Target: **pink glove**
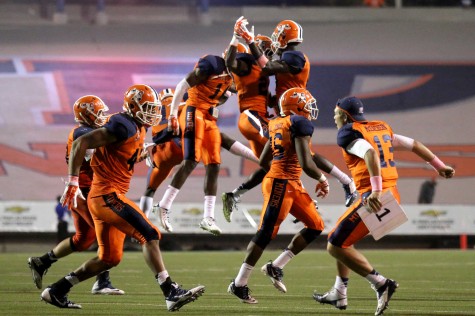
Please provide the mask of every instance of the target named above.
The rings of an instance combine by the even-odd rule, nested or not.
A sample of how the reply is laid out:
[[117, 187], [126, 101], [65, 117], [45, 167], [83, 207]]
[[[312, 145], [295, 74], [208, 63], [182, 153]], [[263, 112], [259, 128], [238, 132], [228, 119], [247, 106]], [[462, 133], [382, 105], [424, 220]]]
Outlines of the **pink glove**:
[[85, 200], [84, 196], [79, 188], [79, 184], [78, 183], [79, 177], [77, 176], [71, 176], [71, 174], [68, 178], [68, 182], [66, 182], [66, 187], [62, 196], [60, 200], [60, 203], [64, 206], [68, 206], [68, 209], [72, 210], [72, 209], [77, 207], [77, 198], [78, 196], [84, 200]]

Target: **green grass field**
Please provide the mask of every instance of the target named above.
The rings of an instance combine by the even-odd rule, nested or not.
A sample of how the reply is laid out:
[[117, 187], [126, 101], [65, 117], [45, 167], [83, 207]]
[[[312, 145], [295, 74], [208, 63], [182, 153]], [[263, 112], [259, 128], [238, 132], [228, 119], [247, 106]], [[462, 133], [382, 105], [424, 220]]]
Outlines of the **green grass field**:
[[[251, 306], [240, 302], [227, 292], [227, 286], [235, 276], [244, 257], [244, 252], [168, 252], [164, 254], [166, 265], [173, 279], [187, 288], [200, 284], [206, 285], [206, 293], [196, 301], [182, 308], [178, 313], [189, 315], [355, 315], [373, 315], [376, 305], [375, 294], [367, 281], [356, 275], [350, 277], [348, 310], [341, 311], [329, 305], [320, 305], [311, 298], [314, 290], [324, 292], [332, 286], [335, 278], [334, 260], [324, 251], [310, 250], [299, 254], [285, 269], [284, 281], [289, 291], [285, 294], [279, 293], [259, 270], [266, 261], [275, 258], [278, 252], [274, 251], [265, 252], [251, 278], [249, 285], [253, 295], [259, 300], [259, 304]], [[379, 272], [398, 281], [400, 285], [384, 315], [475, 315], [475, 255], [473, 251], [446, 250], [369, 250], [363, 251]], [[111, 271], [111, 277], [114, 285], [126, 291], [126, 296], [95, 296], [89, 293], [94, 280], [88, 280], [73, 288], [69, 296], [72, 301], [82, 304], [83, 310], [63, 310], [39, 301], [40, 291], [35, 288], [27, 264], [27, 256], [39, 255], [43, 252], [38, 249], [38, 253], [1, 253], [0, 258], [0, 315], [139, 315], [168, 315], [160, 289], [144, 262], [140, 252], [126, 252], [120, 265]], [[43, 280], [44, 286], [53, 282], [72, 270], [95, 253], [72, 254], [52, 266]]]

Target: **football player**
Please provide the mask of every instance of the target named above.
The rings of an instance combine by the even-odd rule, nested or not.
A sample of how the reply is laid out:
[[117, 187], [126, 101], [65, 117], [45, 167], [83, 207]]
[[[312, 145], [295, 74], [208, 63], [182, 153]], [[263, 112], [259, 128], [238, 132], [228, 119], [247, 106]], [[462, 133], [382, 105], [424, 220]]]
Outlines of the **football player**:
[[[215, 235], [221, 235], [221, 230], [217, 225], [214, 217], [217, 187], [217, 182], [221, 160], [220, 152], [221, 142], [221, 136], [217, 123], [220, 100], [230, 87], [232, 83], [232, 77], [228, 74], [224, 60], [221, 56], [207, 55], [199, 59], [193, 70], [189, 73], [176, 86], [168, 119], [168, 128], [177, 136], [180, 132], [180, 126], [184, 126], [182, 133], [183, 160], [180, 165], [165, 193], [158, 204], [159, 217], [162, 225], [167, 231], [171, 231], [172, 227], [169, 218], [171, 206], [184, 183], [201, 160], [205, 167], [204, 200], [204, 216], [199, 227]], [[186, 108], [180, 118], [180, 125], [178, 121], [178, 111], [179, 105], [185, 93], [189, 93], [186, 102]]]
[[[150, 167], [147, 176], [147, 186], [144, 194], [140, 200], [140, 207], [146, 214], [148, 218], [153, 207], [153, 197], [157, 189], [160, 185], [168, 176], [174, 167], [180, 164], [183, 160], [183, 154], [180, 136], [173, 136], [173, 134], [167, 131], [168, 122], [166, 118], [170, 115], [170, 107], [174, 93], [174, 89], [163, 89], [158, 95], [162, 105], [162, 119], [158, 125], [152, 127], [152, 138], [155, 144], [148, 148], [150, 154], [147, 158], [147, 162]], [[221, 137], [222, 141], [221, 146], [232, 153], [253, 161], [258, 163], [258, 159], [250, 149], [239, 142], [229, 137], [229, 136], [221, 132]], [[178, 112], [178, 116], [180, 116], [185, 103], [181, 102]], [[168, 230], [174, 230], [170, 226]], [[221, 102], [225, 102], [224, 98]]]
[[[80, 198], [77, 207], [72, 208], [72, 217], [74, 221], [75, 231], [74, 235], [63, 240], [50, 251], [39, 257], [32, 257], [28, 258], [28, 264], [32, 273], [33, 280], [37, 288], [41, 290], [43, 277], [51, 266], [60, 259], [72, 253], [87, 250], [96, 240], [93, 220], [90, 213], [85, 200]], [[79, 124], [70, 131], [66, 148], [66, 163], [68, 163], [73, 141], [82, 136], [104, 125], [107, 118], [106, 113], [109, 109], [104, 102], [98, 97], [94, 95], [87, 95], [79, 98], [73, 105], [74, 119]], [[92, 181], [93, 173], [90, 162], [94, 150], [88, 150], [80, 168], [79, 175], [79, 188], [85, 199], [87, 199]], [[91, 291], [94, 294], [124, 295], [123, 291], [112, 286], [109, 276], [109, 271], [104, 271], [98, 275]]]
[[48, 303], [61, 308], [82, 308], [79, 304], [69, 301], [67, 295], [71, 288], [81, 282], [119, 264], [123, 255], [123, 247], [125, 236], [130, 236], [136, 239], [142, 246], [145, 261], [159, 284], [164, 295], [168, 311], [178, 310], [184, 305], [197, 299], [204, 292], [204, 286], [198, 286], [187, 291], [173, 281], [167, 271], [159, 248], [160, 232], [148, 219], [136, 204], [126, 196], [134, 170], [134, 165], [143, 158], [142, 151], [147, 128], [158, 124], [161, 117], [161, 105], [158, 99], [158, 93], [149, 85], [137, 84], [128, 88], [124, 96], [123, 111], [112, 115], [104, 126], [79, 137], [73, 142], [69, 162], [69, 177], [61, 201], [70, 208], [77, 207], [78, 197], [81, 197], [78, 180], [80, 167], [88, 149], [96, 149], [91, 161], [91, 165], [94, 175], [87, 201], [94, 223], [99, 247], [96, 257], [89, 260], [72, 272], [46, 288], [41, 294], [41, 298]]
[[[225, 56], [226, 65], [233, 75], [235, 86], [237, 91], [240, 114], [238, 125], [240, 132], [249, 142], [251, 148], [256, 156], [259, 157], [268, 139], [268, 123], [269, 119], [268, 108], [270, 98], [269, 87], [269, 77], [265, 75], [252, 54], [250, 54], [248, 48], [243, 44], [238, 42], [237, 38], [233, 36]], [[234, 209], [232, 202], [236, 200], [232, 192], [226, 192], [222, 194], [223, 208], [223, 213], [226, 220], [230, 223], [232, 213]], [[247, 179], [249, 189], [254, 187], [260, 184], [266, 172], [264, 169], [259, 169]], [[270, 38], [260, 35], [256, 36], [264, 50], [266, 45], [270, 48]]]
[[264, 265], [261, 269], [271, 280], [274, 286], [283, 293], [287, 291], [283, 281], [283, 268], [293, 257], [299, 253], [321, 234], [324, 228], [324, 223], [316, 208], [311, 197], [303, 186], [300, 179], [303, 170], [310, 177], [318, 181], [316, 187], [317, 197], [325, 198], [329, 191], [329, 186], [326, 177], [316, 166], [312, 159], [310, 148], [314, 127], [311, 121], [317, 118], [318, 110], [315, 98], [304, 88], [293, 88], [283, 93], [279, 101], [279, 117], [269, 121], [269, 139], [265, 146], [260, 158], [260, 165], [264, 168], [269, 170], [262, 183], [262, 189], [264, 200], [261, 215], [260, 226], [248, 246], [246, 256], [237, 276], [228, 287], [228, 291], [238, 297], [242, 303], [254, 304], [258, 301], [250, 295], [250, 291], [247, 284], [251, 273], [269, 242], [277, 235], [280, 225], [290, 213], [306, 225], [295, 235], [285, 251], [274, 260]]
[[367, 121], [364, 116], [363, 105], [362, 101], [355, 97], [346, 97], [337, 101], [334, 111], [334, 119], [338, 130], [337, 143], [342, 149], [342, 153], [355, 181], [360, 197], [338, 220], [336, 225], [328, 235], [327, 251], [337, 260], [337, 276], [333, 289], [323, 294], [314, 293], [314, 299], [321, 303], [330, 304], [339, 309], [347, 309], [347, 290], [350, 270], [367, 279], [376, 292], [377, 298], [377, 306], [375, 315], [381, 315], [387, 307], [388, 303], [398, 286], [397, 282], [387, 278], [377, 272], [361, 252], [355, 249], [354, 245], [368, 234], [369, 230], [361, 219], [358, 210], [365, 205], [371, 212], [379, 212], [382, 206], [381, 201], [381, 196], [384, 191], [390, 190], [395, 199], [400, 203], [400, 196], [396, 185], [398, 177], [394, 155], [394, 151], [401, 150], [408, 150], [413, 152], [433, 167], [443, 178], [452, 178], [455, 172], [453, 168], [444, 164], [435, 154], [419, 141], [394, 133], [390, 125], [383, 121]]
[[[257, 39], [247, 28], [248, 21], [243, 16], [236, 21], [234, 29], [235, 35], [244, 39], [249, 46], [251, 52], [257, 62], [262, 68], [262, 73], [268, 76], [275, 75], [276, 85], [276, 95], [272, 98], [277, 101], [285, 90], [295, 87], [306, 88], [310, 70], [310, 63], [307, 56], [297, 50], [297, 46], [303, 41], [301, 25], [291, 20], [282, 20], [276, 27], [271, 37], [271, 50], [280, 58], [276, 60], [269, 59], [268, 49], [262, 46], [262, 40]], [[336, 166], [321, 155], [314, 153], [312, 158], [319, 168], [337, 178], [343, 186], [345, 193], [345, 205], [348, 206], [356, 199], [357, 195], [356, 189], [353, 181]], [[241, 195], [256, 186], [266, 173], [262, 170], [257, 170], [254, 174], [237, 188], [230, 192], [226, 192], [222, 194], [223, 206], [223, 211], [227, 219], [226, 214], [236, 210]], [[271, 100], [271, 104], [276, 102]]]

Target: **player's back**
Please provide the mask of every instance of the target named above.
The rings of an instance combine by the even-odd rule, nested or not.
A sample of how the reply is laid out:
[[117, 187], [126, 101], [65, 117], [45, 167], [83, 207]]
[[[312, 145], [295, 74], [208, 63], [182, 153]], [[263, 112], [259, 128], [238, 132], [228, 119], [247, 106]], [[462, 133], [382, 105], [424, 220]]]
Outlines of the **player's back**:
[[102, 147], [97, 148], [92, 160], [91, 165], [94, 171], [93, 187], [91, 192], [92, 196], [100, 195], [112, 192], [118, 192], [124, 194], [128, 191], [135, 164], [139, 158], [142, 151], [146, 131], [143, 126], [138, 126], [132, 117], [125, 113], [118, 113], [111, 116], [108, 122], [104, 126], [109, 132], [114, 134], [120, 139], [116, 142]]
[[241, 62], [246, 63], [248, 71], [233, 74], [234, 80], [238, 94], [238, 101], [240, 112], [247, 110], [253, 110], [262, 113], [266, 113], [269, 95], [269, 80], [268, 76], [264, 75], [260, 66], [255, 62], [255, 58], [251, 54], [243, 53], [238, 54], [236, 59]]
[[267, 177], [286, 179], [300, 179], [302, 168], [299, 162], [297, 154], [295, 149], [294, 138], [301, 136], [311, 136], [313, 132], [313, 127], [310, 121], [305, 117], [297, 115], [290, 115], [285, 117], [278, 117], [269, 121], [269, 140], [271, 145], [273, 157], [271, 166], [269, 171]]
[[[381, 175], [383, 179], [383, 189], [395, 186], [398, 178], [398, 175], [394, 158], [393, 150], [391, 141], [393, 137], [393, 132], [391, 128], [386, 122], [380, 121], [359, 121], [345, 125], [342, 129], [341, 135], [345, 132], [344, 129], [348, 130], [346, 133], [352, 133], [361, 137], [371, 144], [371, 145], [379, 155], [381, 170]], [[371, 190], [370, 175], [364, 159], [358, 157], [350, 154], [343, 150], [343, 154], [348, 167], [350, 170], [359, 193]]]
[[221, 96], [225, 93], [232, 83], [232, 78], [227, 71], [224, 60], [222, 57], [211, 55], [206, 55], [198, 61], [198, 62], [195, 66], [195, 70], [198, 66], [199, 70], [208, 76], [206, 80], [188, 89], [188, 98], [185, 104], [201, 109], [208, 110], [209, 108], [218, 106]]
[[[68, 136], [68, 140], [66, 148], [66, 163], [69, 164], [69, 158], [72, 147], [72, 142], [81, 136], [86, 134], [93, 130], [90, 126], [80, 125], [73, 128], [70, 132]], [[89, 188], [91, 185], [93, 177], [93, 171], [90, 165], [90, 160], [84, 159], [82, 164], [80, 168], [79, 179], [79, 188]]]
[[306, 88], [310, 73], [310, 63], [308, 57], [300, 51], [287, 51], [282, 54], [281, 59], [283, 61], [288, 65], [292, 72], [282, 73], [275, 73], [276, 83], [276, 93], [277, 99], [286, 91], [291, 88]]

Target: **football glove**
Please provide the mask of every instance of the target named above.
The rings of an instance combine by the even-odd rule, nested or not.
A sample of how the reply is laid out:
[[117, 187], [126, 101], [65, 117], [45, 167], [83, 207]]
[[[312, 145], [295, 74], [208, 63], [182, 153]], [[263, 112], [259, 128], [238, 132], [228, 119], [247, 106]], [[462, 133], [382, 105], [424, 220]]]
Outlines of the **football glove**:
[[325, 198], [329, 193], [330, 189], [329, 184], [326, 178], [322, 174], [322, 178], [320, 178], [320, 180], [317, 184], [315, 190], [317, 197]]
[[153, 154], [155, 150], [155, 143], [144, 143], [143, 148], [143, 160], [144, 158], [147, 166], [147, 167], [152, 168], [156, 167], [153, 161]]
[[65, 184], [66, 184], [66, 186], [62, 196], [60, 200], [60, 203], [64, 206], [68, 206], [68, 209], [72, 210], [73, 208], [77, 208], [77, 198], [78, 196], [84, 200], [85, 200], [85, 198], [79, 188], [79, 184], [78, 182], [79, 178], [80, 177], [76, 176], [69, 175], [68, 180]]
[[170, 115], [168, 119], [168, 131], [174, 132], [172, 134], [176, 136], [179, 135], [179, 126], [177, 117], [174, 115]]
[[250, 44], [254, 42], [254, 27], [252, 27], [250, 32], [247, 28], [248, 23], [247, 19], [242, 16], [236, 21], [234, 28], [234, 34], [238, 37], [242, 38], [248, 44]]

